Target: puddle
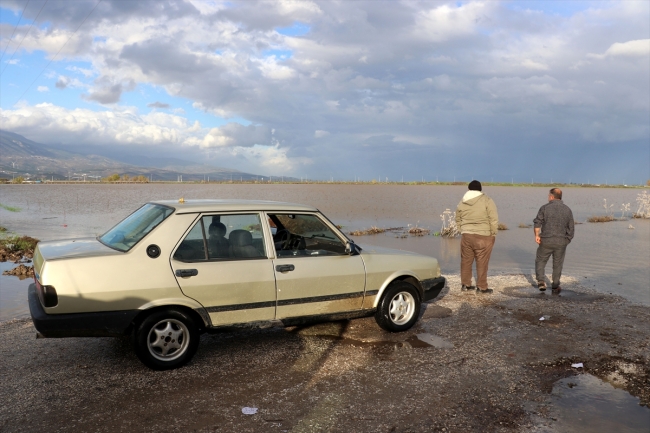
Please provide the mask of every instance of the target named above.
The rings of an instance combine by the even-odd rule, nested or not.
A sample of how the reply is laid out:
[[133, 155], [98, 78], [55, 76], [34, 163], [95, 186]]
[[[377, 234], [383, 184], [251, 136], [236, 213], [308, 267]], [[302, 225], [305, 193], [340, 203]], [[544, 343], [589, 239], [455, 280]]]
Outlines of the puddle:
[[0, 321], [9, 320], [15, 318], [29, 317], [29, 311], [27, 297], [28, 287], [33, 281], [32, 277], [21, 279], [15, 276], [1, 275], [5, 270], [10, 270], [19, 265], [10, 262], [0, 262]]
[[440, 337], [427, 333], [420, 333], [407, 339], [407, 342], [413, 347], [425, 347], [448, 348], [454, 348], [453, 344], [447, 341]]
[[335, 341], [339, 345], [344, 345], [356, 347], [382, 347], [407, 348], [428, 348], [432, 347], [441, 348], [454, 348], [453, 344], [437, 336], [426, 333], [422, 333], [411, 336], [405, 341], [368, 340], [359, 340], [346, 337], [341, 337], [332, 335], [314, 334], [308, 335], [311, 337], [316, 337]]
[[424, 312], [421, 318], [444, 318], [452, 316], [452, 309], [436, 305], [424, 304], [426, 307]]
[[558, 293], [554, 293], [549, 289], [543, 292], [533, 287], [508, 287], [503, 289], [503, 293], [508, 296], [523, 298], [534, 298], [558, 300], [567, 300], [580, 302], [591, 301], [604, 298], [602, 295], [595, 295], [576, 292], [571, 290], [563, 289]]
[[607, 433], [611, 432], [642, 433], [648, 433], [650, 425], [650, 409], [639, 405], [639, 399], [620, 389], [615, 388], [611, 385], [589, 374], [581, 374], [576, 376], [562, 379], [555, 383], [552, 392], [552, 412], [557, 420], [552, 425], [558, 432], [575, 433]]

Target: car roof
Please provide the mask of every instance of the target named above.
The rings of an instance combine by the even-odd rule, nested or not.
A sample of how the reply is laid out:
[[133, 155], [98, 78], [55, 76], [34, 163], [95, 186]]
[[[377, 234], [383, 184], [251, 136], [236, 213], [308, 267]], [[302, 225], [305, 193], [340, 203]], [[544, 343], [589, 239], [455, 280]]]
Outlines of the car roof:
[[177, 213], [214, 212], [247, 211], [310, 211], [308, 212], [318, 211], [318, 209], [311, 206], [301, 204], [282, 202], [259, 200], [221, 199], [181, 200], [159, 200], [150, 202], [175, 208]]

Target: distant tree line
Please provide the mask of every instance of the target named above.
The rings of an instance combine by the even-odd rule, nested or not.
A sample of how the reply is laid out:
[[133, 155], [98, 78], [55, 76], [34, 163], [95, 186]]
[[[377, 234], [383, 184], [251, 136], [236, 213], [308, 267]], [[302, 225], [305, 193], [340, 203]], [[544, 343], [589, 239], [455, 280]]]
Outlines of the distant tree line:
[[107, 182], [128, 182], [149, 183], [149, 177], [143, 175], [131, 176], [127, 174], [120, 175], [116, 173], [102, 179], [102, 181]]

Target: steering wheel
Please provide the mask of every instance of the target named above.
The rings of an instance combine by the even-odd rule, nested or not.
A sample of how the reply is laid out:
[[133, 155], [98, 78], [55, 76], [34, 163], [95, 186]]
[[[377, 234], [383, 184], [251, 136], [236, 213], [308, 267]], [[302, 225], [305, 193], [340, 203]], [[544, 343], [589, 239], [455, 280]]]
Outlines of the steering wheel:
[[277, 232], [275, 236], [276, 242], [281, 244], [281, 250], [289, 249], [291, 238], [291, 234], [288, 230], [284, 229], [282, 229]]

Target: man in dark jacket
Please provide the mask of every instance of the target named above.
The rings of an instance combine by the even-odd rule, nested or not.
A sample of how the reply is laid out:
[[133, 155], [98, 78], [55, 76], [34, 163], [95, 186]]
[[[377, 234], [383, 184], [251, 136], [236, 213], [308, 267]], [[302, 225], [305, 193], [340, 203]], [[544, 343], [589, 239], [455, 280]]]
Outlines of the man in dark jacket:
[[562, 202], [562, 191], [558, 188], [551, 188], [548, 198], [549, 202], [541, 207], [534, 221], [535, 240], [538, 245], [535, 264], [536, 276], [540, 292], [546, 290], [545, 275], [545, 268], [549, 258], [553, 255], [552, 289], [557, 292], [561, 291], [560, 281], [566, 249], [574, 235], [574, 221], [571, 209]]

